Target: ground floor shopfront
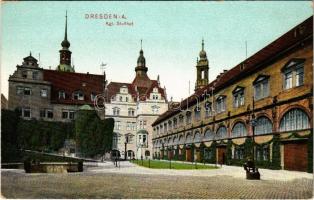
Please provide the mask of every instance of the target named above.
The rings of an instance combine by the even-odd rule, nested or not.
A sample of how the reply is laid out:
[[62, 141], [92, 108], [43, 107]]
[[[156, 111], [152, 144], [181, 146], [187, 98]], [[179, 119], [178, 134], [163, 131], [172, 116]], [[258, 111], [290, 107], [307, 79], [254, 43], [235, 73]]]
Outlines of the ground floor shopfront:
[[180, 144], [168, 146], [163, 145], [159, 148], [154, 148], [154, 159], [179, 160], [183, 161], [211, 163], [242, 166], [245, 161], [249, 158], [254, 158], [256, 165], [261, 168], [276, 169], [283, 169], [287, 170], [312, 172], [313, 168], [313, 132], [310, 128], [306, 130], [256, 136], [254, 138], [250, 136], [238, 138], [207, 141], [205, 141], [198, 143]]

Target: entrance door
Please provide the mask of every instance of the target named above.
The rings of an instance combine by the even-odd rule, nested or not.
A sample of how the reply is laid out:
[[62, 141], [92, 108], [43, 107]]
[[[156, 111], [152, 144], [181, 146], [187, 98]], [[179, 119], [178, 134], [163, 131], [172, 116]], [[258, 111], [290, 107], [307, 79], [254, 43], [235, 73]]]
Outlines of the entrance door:
[[308, 160], [307, 143], [304, 141], [300, 142], [291, 142], [284, 144], [284, 169], [288, 170], [301, 171], [307, 171]]
[[186, 149], [186, 161], [187, 161], [191, 162], [192, 160], [192, 150], [190, 149]]
[[226, 147], [222, 146], [224, 147], [217, 147], [218, 155], [218, 164], [225, 164], [226, 160]]

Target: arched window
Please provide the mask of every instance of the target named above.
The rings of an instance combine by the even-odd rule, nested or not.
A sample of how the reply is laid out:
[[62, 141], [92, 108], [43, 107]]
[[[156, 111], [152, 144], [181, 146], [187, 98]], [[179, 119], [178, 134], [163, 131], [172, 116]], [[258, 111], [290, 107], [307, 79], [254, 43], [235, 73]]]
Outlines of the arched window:
[[168, 140], [167, 144], [168, 142], [168, 146], [171, 146], [172, 144], [172, 138], [170, 137], [169, 136]]
[[174, 136], [173, 141], [173, 145], [177, 145], [178, 143], [178, 137], [176, 136]]
[[120, 109], [118, 107], [114, 107], [113, 110], [113, 115], [117, 116], [120, 115]]
[[196, 132], [194, 137], [193, 142], [196, 143], [201, 142], [201, 137], [200, 132]]
[[186, 137], [186, 144], [192, 143], [192, 137], [190, 133], [188, 133]]
[[240, 122], [237, 122], [234, 126], [232, 130], [232, 137], [238, 137], [247, 135], [247, 131], [245, 126], [244, 123]]
[[272, 131], [272, 124], [270, 120], [266, 117], [264, 116], [260, 116], [262, 117], [257, 118], [257, 123], [255, 127], [255, 132], [253, 132], [257, 135], [265, 134], [273, 132]]
[[196, 121], [197, 119], [197, 121], [201, 119], [201, 110], [199, 106], [196, 106], [194, 110], [194, 115]]
[[222, 126], [217, 130], [216, 135], [216, 139], [222, 139], [227, 137], [227, 128], [224, 126]]
[[204, 141], [206, 141], [213, 140], [215, 135], [214, 134], [209, 128], [208, 130], [206, 130], [203, 140]]
[[181, 135], [179, 138], [179, 144], [184, 144], [184, 137]]
[[295, 108], [288, 111], [288, 112], [284, 114], [283, 118], [281, 119], [280, 126], [280, 131], [284, 131], [299, 130], [305, 129], [309, 128], [309, 120], [308, 116], [305, 112], [300, 109]]

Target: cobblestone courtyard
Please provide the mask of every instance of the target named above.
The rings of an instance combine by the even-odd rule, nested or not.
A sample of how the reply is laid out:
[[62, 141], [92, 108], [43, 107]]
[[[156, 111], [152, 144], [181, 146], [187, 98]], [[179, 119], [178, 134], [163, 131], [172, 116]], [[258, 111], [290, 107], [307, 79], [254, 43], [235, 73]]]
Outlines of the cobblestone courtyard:
[[[124, 173], [123, 171], [138, 169], [145, 171], [143, 168], [132, 166], [121, 166], [120, 173], [115, 173], [111, 167], [97, 167], [90, 169], [83, 173], [61, 174], [26, 174], [21, 170], [6, 170], [2, 171], [1, 186], [3, 196], [7, 198], [181, 198], [278, 198], [288, 198], [292, 199], [311, 198], [313, 185], [312, 179], [303, 177], [286, 180], [269, 180], [251, 181], [242, 178], [225, 175], [202, 176], [188, 175], [184, 176], [176, 174], [169, 176], [166, 171], [165, 175], [159, 174]], [[210, 170], [197, 170], [201, 173], [210, 173]]]

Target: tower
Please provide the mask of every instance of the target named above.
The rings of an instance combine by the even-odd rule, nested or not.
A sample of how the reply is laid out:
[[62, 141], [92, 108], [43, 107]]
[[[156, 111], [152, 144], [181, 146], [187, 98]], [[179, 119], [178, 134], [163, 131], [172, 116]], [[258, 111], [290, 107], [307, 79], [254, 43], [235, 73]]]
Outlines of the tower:
[[71, 53], [73, 53], [69, 50], [70, 44], [70, 43], [67, 38], [67, 11], [66, 13], [65, 28], [65, 32], [64, 39], [61, 43], [62, 48], [63, 49], [59, 50], [60, 56], [60, 63], [57, 68], [58, 71], [74, 72], [74, 68], [71, 65]]
[[142, 46], [142, 39], [141, 42], [141, 47], [140, 54], [137, 61], [137, 67], [135, 68], [136, 76], [147, 76], [148, 67], [147, 69], [146, 64], [146, 62], [143, 51]]
[[202, 40], [202, 49], [199, 54], [199, 58], [201, 59], [197, 60], [196, 70], [197, 68], [197, 75], [195, 87], [195, 91], [201, 88], [202, 88], [208, 84], [208, 71], [209, 69], [207, 57], [206, 53], [204, 49], [204, 40]]

